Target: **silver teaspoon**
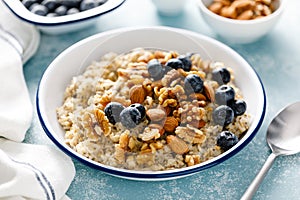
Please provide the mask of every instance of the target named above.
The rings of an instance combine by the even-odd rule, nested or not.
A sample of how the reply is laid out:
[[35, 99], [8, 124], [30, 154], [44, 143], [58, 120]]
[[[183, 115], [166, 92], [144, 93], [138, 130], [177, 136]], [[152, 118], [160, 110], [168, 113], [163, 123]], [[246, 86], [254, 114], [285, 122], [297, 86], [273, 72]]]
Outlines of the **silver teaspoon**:
[[266, 138], [268, 144], [272, 152], [259, 172], [248, 188], [242, 196], [241, 200], [250, 200], [258, 189], [260, 184], [266, 175], [268, 171], [271, 167], [276, 157], [282, 155], [291, 155], [300, 152], [300, 120], [299, 122], [300, 114], [300, 101], [289, 105], [279, 112], [277, 116], [273, 119], [268, 128]]

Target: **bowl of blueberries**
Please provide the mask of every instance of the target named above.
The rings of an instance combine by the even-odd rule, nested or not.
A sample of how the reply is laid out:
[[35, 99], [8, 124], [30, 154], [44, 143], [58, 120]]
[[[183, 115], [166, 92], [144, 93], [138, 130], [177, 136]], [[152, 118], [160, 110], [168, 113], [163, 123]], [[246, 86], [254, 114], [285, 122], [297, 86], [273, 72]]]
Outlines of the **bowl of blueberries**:
[[[127, 27], [104, 32], [87, 38], [71, 46], [55, 58], [44, 73], [39, 83], [36, 99], [36, 107], [40, 123], [48, 137], [66, 154], [89, 166], [112, 175], [128, 179], [153, 181], [174, 179], [191, 175], [224, 162], [242, 150], [253, 139], [260, 128], [264, 119], [266, 110], [266, 97], [263, 85], [259, 77], [252, 67], [237, 53], [229, 47], [218, 41], [191, 31], [167, 27]], [[84, 154], [84, 149], [88, 149], [89, 154]], [[88, 105], [79, 103], [83, 99]], [[72, 122], [65, 121], [69, 116]]]
[[111, 11], [119, 7], [126, 0], [4, 0], [5, 5], [18, 17], [23, 20], [27, 22], [35, 25], [44, 32], [51, 34], [57, 34], [69, 32], [84, 28], [95, 23], [96, 17], [102, 15]]

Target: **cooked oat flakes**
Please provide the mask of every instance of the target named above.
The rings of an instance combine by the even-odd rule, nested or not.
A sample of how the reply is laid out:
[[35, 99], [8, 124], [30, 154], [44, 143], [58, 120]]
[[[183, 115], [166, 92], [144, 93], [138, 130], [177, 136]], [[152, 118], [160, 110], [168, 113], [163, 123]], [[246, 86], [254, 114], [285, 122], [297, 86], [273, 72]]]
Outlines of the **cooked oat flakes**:
[[[105, 55], [98, 61], [91, 64], [82, 75], [74, 77], [70, 84], [66, 89], [63, 105], [57, 109], [58, 120], [65, 131], [65, 141], [71, 148], [88, 158], [103, 164], [120, 168], [139, 170], [166, 170], [186, 167], [201, 163], [217, 156], [224, 152], [225, 147], [223, 148], [225, 138], [217, 140], [221, 132], [225, 130], [232, 133], [231, 137], [241, 138], [248, 129], [250, 124], [250, 115], [245, 111], [246, 105], [242, 98], [242, 94], [235, 84], [232, 70], [220, 62], [203, 61], [200, 55], [194, 54], [180, 55], [174, 51], [167, 52], [142, 49], [137, 49], [126, 54], [118, 55], [114, 53], [109, 53]], [[231, 73], [230, 80], [223, 83], [234, 91], [234, 96], [226, 106], [232, 108], [232, 118], [227, 119], [226, 124], [222, 125], [213, 120], [215, 111], [218, 106], [216, 97], [220, 98], [218, 92], [220, 82], [213, 79], [219, 74], [223, 76], [224, 70]], [[118, 110], [109, 108], [113, 103]], [[228, 148], [234, 145], [228, 143], [224, 145]], [[132, 118], [129, 114], [135, 113]], [[153, 67], [149, 63], [157, 65]]]

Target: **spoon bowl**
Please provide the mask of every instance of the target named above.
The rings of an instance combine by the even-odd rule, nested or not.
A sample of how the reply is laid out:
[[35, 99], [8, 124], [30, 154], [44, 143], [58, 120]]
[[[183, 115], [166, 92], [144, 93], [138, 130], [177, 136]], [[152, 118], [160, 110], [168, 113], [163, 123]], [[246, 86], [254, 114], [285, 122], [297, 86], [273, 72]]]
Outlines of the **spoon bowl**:
[[277, 155], [289, 155], [294, 154], [300, 152], [300, 126], [299, 119], [300, 107], [300, 103], [298, 102], [292, 104], [288, 106], [279, 113], [272, 121], [268, 128], [267, 133], [267, 142], [273, 153]]
[[240, 200], [248, 200], [252, 199], [253, 195], [254, 195], [263, 179], [266, 175], [268, 171], [271, 167], [276, 157], [280, 155], [290, 155], [295, 154], [300, 152], [300, 125], [299, 120], [300, 114], [300, 102], [296, 102], [289, 105], [280, 111], [276, 116], [271, 122], [267, 130], [267, 134], [266, 139], [269, 146], [272, 152], [266, 161], [262, 168], [244, 194]]

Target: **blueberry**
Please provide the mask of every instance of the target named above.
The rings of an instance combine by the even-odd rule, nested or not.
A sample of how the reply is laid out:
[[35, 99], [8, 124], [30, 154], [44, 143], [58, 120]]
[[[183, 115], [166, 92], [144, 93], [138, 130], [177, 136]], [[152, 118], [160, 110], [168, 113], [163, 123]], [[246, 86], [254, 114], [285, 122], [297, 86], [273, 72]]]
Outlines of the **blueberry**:
[[66, 14], [69, 15], [71, 14], [75, 14], [80, 12], [79, 9], [75, 8], [70, 8], [67, 12]]
[[198, 93], [202, 92], [204, 83], [202, 79], [198, 75], [194, 74], [190, 74], [185, 78], [184, 83], [185, 91], [189, 93], [194, 93], [192, 92]]
[[192, 66], [192, 62], [189, 56], [181, 55], [177, 58], [183, 63], [183, 65], [182, 69], [185, 71], [190, 71], [190, 70]]
[[237, 144], [239, 140], [238, 139], [236, 135], [229, 131], [222, 131], [217, 137], [217, 145], [221, 147], [222, 150], [226, 151], [228, 150], [236, 144]]
[[142, 120], [142, 117], [140, 111], [135, 107], [130, 107], [130, 106], [126, 108], [120, 113], [120, 118], [122, 125], [129, 129], [136, 127]]
[[98, 6], [96, 1], [94, 0], [82, 0], [80, 6], [80, 10], [83, 11], [88, 10], [94, 8]]
[[38, 3], [38, 1], [36, 0], [23, 0], [22, 3], [28, 10], [33, 4]]
[[234, 100], [235, 96], [235, 92], [233, 88], [227, 85], [223, 85], [221, 86], [216, 90], [215, 95], [215, 99], [217, 104], [222, 105], [228, 105]]
[[169, 59], [165, 65], [167, 67], [171, 67], [169, 68], [176, 69], [183, 68], [183, 64], [180, 60], [176, 58], [171, 58], [173, 59]]
[[229, 106], [233, 109], [235, 116], [243, 115], [245, 112], [247, 108], [247, 105], [245, 101], [240, 99], [238, 100], [234, 100]]
[[59, 0], [59, 2], [60, 4], [65, 6], [69, 8], [70, 8], [74, 7], [79, 8], [79, 6], [82, 0]]
[[66, 6], [62, 5], [58, 7], [53, 11], [58, 15], [61, 16], [66, 15], [67, 11], [68, 10]]
[[54, 10], [58, 5], [57, 1], [55, 0], [43, 0], [41, 3], [41, 5], [43, 5], [49, 9], [47, 10]]
[[141, 119], [143, 119], [146, 115], [146, 109], [145, 108], [142, 104], [136, 103], [132, 104], [129, 106], [137, 109], [138, 109], [141, 115]]
[[222, 106], [218, 106], [213, 112], [212, 116], [214, 123], [218, 125], [225, 126], [229, 124], [233, 121], [234, 117], [234, 112], [229, 106], [225, 105], [220, 105]]
[[151, 78], [155, 79], [153, 80], [158, 80], [162, 78], [164, 74], [163, 68], [161, 63], [157, 59], [153, 59], [149, 61], [147, 65], [147, 68]]
[[231, 77], [230, 72], [225, 68], [217, 68], [212, 71], [212, 79], [216, 81], [220, 85], [226, 84], [230, 81]]
[[118, 122], [120, 122], [120, 113], [124, 110], [124, 106], [121, 104], [117, 102], [109, 102], [111, 103], [107, 104], [104, 110], [105, 114], [108, 119], [110, 123], [114, 124]]
[[30, 6], [30, 11], [35, 14], [43, 16], [46, 16], [48, 13], [48, 7], [47, 9], [44, 5], [38, 4], [34, 4]]

